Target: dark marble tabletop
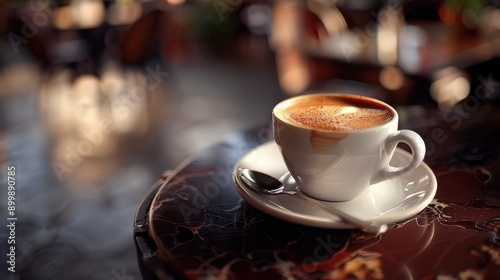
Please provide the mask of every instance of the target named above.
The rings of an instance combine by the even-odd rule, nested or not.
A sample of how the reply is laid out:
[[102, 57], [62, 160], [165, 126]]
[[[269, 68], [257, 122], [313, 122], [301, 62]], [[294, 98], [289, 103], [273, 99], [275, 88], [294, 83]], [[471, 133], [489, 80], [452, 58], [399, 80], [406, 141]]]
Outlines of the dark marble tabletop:
[[[238, 133], [194, 158], [188, 160], [172, 172], [167, 172], [150, 191], [139, 208], [136, 216], [135, 235], [139, 258], [145, 278], [232, 279], [436, 279], [444, 277], [451, 279], [493, 279], [500, 274], [500, 205], [498, 172], [499, 162], [498, 139], [499, 141], [497, 105], [483, 103], [481, 108], [473, 111], [457, 125], [458, 111], [444, 114], [411, 108], [402, 108], [402, 126], [418, 131], [426, 140], [428, 151], [425, 162], [432, 167], [438, 181], [438, 189], [434, 200], [416, 216], [390, 225], [388, 231], [378, 236], [369, 235], [358, 230], [334, 230], [302, 226], [275, 218], [257, 210], [242, 199], [234, 188], [231, 177], [235, 163], [248, 151], [264, 142], [272, 139], [272, 131], [267, 127]], [[455, 123], [446, 120], [453, 117]]]

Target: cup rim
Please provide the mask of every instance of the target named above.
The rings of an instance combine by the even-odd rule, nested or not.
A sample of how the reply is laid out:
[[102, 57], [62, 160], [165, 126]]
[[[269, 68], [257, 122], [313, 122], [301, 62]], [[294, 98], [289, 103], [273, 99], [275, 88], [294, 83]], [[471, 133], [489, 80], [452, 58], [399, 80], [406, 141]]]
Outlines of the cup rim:
[[[397, 111], [390, 105], [380, 100], [371, 97], [360, 95], [345, 93], [337, 93], [319, 92], [317, 93], [311, 93], [303, 94], [288, 98], [281, 101], [275, 105], [272, 111], [273, 118], [277, 119], [284, 124], [300, 129], [310, 131], [318, 131], [326, 133], [330, 133], [334, 134], [341, 133], [358, 133], [369, 132], [375, 130], [379, 130], [387, 127], [393, 125], [393, 122], [398, 122], [399, 120]], [[393, 116], [391, 120], [383, 124], [368, 128], [340, 131], [334, 131], [325, 129], [308, 127], [299, 125], [283, 119], [280, 115], [276, 113], [279, 106], [283, 106], [283, 104], [291, 102], [295, 100], [304, 98], [312, 95], [321, 96], [331, 96], [352, 98], [356, 98], [370, 101], [381, 105], [391, 112]]]

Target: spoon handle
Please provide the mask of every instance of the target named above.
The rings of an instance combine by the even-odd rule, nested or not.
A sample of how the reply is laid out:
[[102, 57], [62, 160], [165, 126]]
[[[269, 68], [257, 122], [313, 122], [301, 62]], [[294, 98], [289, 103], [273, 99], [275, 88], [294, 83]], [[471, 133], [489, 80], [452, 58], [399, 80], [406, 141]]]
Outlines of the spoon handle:
[[341, 219], [345, 223], [357, 228], [359, 228], [364, 231], [376, 234], [384, 233], [387, 229], [387, 225], [385, 224], [378, 225], [363, 221], [337, 209], [329, 207], [322, 203], [317, 202], [301, 192], [293, 193], [287, 193], [297, 198], [301, 199], [311, 205], [324, 211], [334, 215]]

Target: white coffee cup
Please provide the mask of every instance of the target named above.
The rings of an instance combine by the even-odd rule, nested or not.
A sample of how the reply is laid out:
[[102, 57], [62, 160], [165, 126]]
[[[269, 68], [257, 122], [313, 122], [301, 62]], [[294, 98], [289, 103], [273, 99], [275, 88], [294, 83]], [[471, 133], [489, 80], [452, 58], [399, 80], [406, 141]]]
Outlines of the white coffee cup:
[[[289, 171], [296, 181], [300, 189], [306, 194], [317, 199], [329, 201], [345, 201], [355, 199], [367, 191], [370, 185], [395, 177], [414, 170], [423, 161], [425, 154], [425, 144], [421, 137], [415, 132], [408, 130], [398, 130], [398, 115], [395, 109], [382, 101], [362, 96], [343, 94], [333, 94], [323, 93], [297, 96], [285, 100], [276, 105], [273, 110], [273, 125], [275, 140], [282, 152], [284, 160]], [[338, 129], [326, 128], [300, 123], [289, 116], [298, 114], [290, 114], [295, 107], [330, 106], [330, 101], [335, 103], [342, 102], [341, 112], [355, 113], [348, 118], [357, 117], [356, 108], [365, 106], [377, 110], [386, 110], [387, 116], [382, 124], [367, 124], [369, 127], [359, 128], [355, 127]], [[389, 163], [399, 142], [407, 143], [412, 152], [412, 160], [402, 166], [390, 166]]]

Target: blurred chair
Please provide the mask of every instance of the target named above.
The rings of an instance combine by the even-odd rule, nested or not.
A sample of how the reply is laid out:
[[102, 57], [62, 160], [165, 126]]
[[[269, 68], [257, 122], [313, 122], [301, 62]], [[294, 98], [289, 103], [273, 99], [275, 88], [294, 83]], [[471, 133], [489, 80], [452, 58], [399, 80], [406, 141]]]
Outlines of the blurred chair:
[[[53, 160], [57, 170], [70, 174], [69, 170], [77, 165], [85, 171], [85, 161], [94, 161], [87, 165], [93, 170], [79, 174], [99, 176], [113, 168], [128, 151], [127, 147], [132, 144], [136, 149], [147, 146], [156, 119], [161, 118], [158, 107], [164, 97], [166, 86], [167, 67], [161, 57], [160, 38], [166, 13], [158, 3], [122, 2], [73, 1], [65, 5], [57, 5], [53, 2], [42, 9], [32, 9], [28, 4], [13, 7], [10, 16], [11, 31], [24, 37], [20, 47], [28, 46], [43, 76], [36, 96], [39, 107], [39, 116], [47, 128]], [[46, 24], [34, 20], [42, 14], [48, 15]], [[99, 168], [98, 161], [107, 166]]]

